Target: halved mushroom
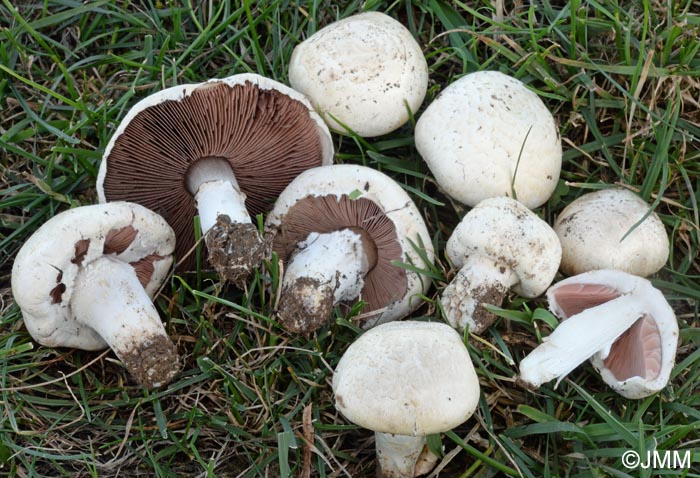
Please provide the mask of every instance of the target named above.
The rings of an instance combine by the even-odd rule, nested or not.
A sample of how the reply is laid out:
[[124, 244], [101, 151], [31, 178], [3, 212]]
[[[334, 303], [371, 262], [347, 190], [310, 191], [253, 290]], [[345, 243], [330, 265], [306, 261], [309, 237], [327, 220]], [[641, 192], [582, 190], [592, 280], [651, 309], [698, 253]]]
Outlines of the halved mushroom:
[[[250, 216], [267, 211], [287, 184], [305, 169], [332, 163], [333, 147], [329, 131], [303, 95], [275, 81], [253, 74], [241, 74], [200, 84], [176, 86], [147, 97], [131, 109], [114, 134], [104, 153], [97, 182], [100, 201], [128, 200], [141, 204], [161, 214], [173, 228], [177, 236], [176, 256], [181, 259], [194, 245], [193, 217], [199, 213], [211, 264], [223, 278], [241, 285], [263, 256], [263, 242]], [[185, 271], [194, 267], [194, 257], [184, 263]]]
[[645, 201], [629, 190], [620, 188], [611, 188], [582, 195], [566, 207], [559, 215], [553, 227], [562, 244], [562, 256], [561, 271], [569, 276], [598, 269], [614, 269], [645, 277], [653, 274], [662, 268], [668, 259], [670, 248], [669, 239], [662, 222]]
[[361, 136], [377, 136], [388, 133], [398, 128], [409, 120], [409, 111], [416, 112], [422, 104], [428, 86], [428, 70], [426, 61], [420, 47], [409, 31], [399, 22], [381, 12], [366, 12], [332, 23], [311, 36], [295, 48], [289, 65], [289, 77], [292, 87], [306, 95], [333, 130], [342, 133], [347, 131], [334, 118]]
[[496, 317], [483, 306], [490, 304], [500, 306], [507, 292], [512, 289], [523, 297], [532, 298], [544, 293], [554, 278], [559, 267], [561, 250], [558, 238], [550, 226], [518, 201], [505, 197], [485, 199], [466, 214], [449, 239], [446, 248], [447, 255], [459, 271], [443, 292], [441, 301], [449, 323], [462, 332], [466, 329], [479, 335], [493, 323]]
[[175, 347], [169, 338], [151, 298], [167, 276], [172, 263], [172, 255], [175, 245], [175, 234], [162, 217], [139, 205], [121, 202], [72, 209], [56, 215], [44, 224], [30, 237], [17, 254], [12, 271], [12, 290], [29, 332], [37, 342], [50, 347], [73, 347], [88, 350], [96, 350], [111, 347], [137, 382], [146, 387], [156, 387], [167, 383], [179, 372], [179, 358]]
[[420, 295], [428, 289], [429, 281], [416, 271], [396, 266], [395, 261], [412, 263], [419, 268], [426, 267], [416, 249], [422, 241], [427, 259], [433, 260], [430, 237], [422, 217], [410, 198], [397, 183], [384, 174], [366, 167], [350, 165], [334, 165], [311, 169], [301, 174], [282, 193], [267, 219], [266, 228], [274, 238], [273, 248], [285, 264], [278, 315], [283, 325], [292, 332], [308, 334], [322, 326], [330, 317], [334, 304], [360, 299], [368, 303], [365, 312], [370, 313], [363, 325], [367, 327], [403, 317], [423, 303]]
[[487, 198], [516, 194], [516, 198], [530, 209], [540, 206], [551, 196], [558, 182], [562, 160], [562, 149], [559, 133], [553, 117], [540, 98], [517, 79], [495, 71], [482, 71], [466, 75], [448, 86], [426, 109], [417, 122], [415, 132], [416, 147], [443, 190], [452, 197], [472, 207]]
[[336, 367], [332, 382], [336, 408], [350, 421], [375, 432], [378, 468], [377, 476], [381, 478], [412, 478], [429, 472], [437, 460], [426, 445], [426, 435], [448, 431], [464, 422], [472, 416], [478, 403], [480, 391], [479, 382], [469, 354], [458, 333], [445, 324], [407, 321], [380, 325], [360, 336], [347, 350]]
[[653, 287], [648, 280], [617, 270], [598, 270], [571, 277], [552, 286], [547, 293], [551, 311], [564, 320], [544, 342], [520, 362], [520, 378], [524, 384], [535, 388], [555, 378], [560, 380], [589, 357], [605, 382], [624, 397], [634, 399], [643, 398], [659, 391], [667, 384], [674, 365], [679, 334], [675, 313], [659, 290]]

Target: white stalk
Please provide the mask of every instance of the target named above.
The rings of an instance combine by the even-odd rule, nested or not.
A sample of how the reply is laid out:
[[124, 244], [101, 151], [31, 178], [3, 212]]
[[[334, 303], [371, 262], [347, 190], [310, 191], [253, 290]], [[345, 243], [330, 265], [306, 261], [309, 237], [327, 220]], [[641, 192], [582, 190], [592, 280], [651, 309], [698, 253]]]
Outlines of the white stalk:
[[423, 451], [426, 441], [425, 436], [410, 436], [376, 432], [375, 435], [375, 440], [379, 473], [379, 478], [415, 478], [416, 474], [417, 463]]
[[368, 271], [369, 264], [360, 235], [348, 229], [327, 233], [311, 233], [306, 240], [297, 245], [297, 250], [286, 267], [283, 283], [283, 288], [290, 287], [300, 279], [311, 279], [334, 290], [334, 303], [346, 300], [352, 300], [358, 297], [364, 284], [364, 277]]
[[441, 300], [448, 322], [462, 333], [468, 328], [470, 332], [479, 334], [489, 327], [495, 318], [494, 316], [478, 306], [485, 304], [501, 305], [503, 298], [512, 285], [517, 282], [517, 276], [510, 268], [498, 264], [496, 260], [482, 255], [474, 254], [468, 258], [450, 284], [444, 289]]
[[188, 190], [194, 195], [197, 205], [202, 231], [205, 235], [216, 223], [217, 216], [228, 215], [233, 223], [247, 224], [252, 222], [245, 204], [246, 195], [240, 191], [234, 172], [227, 161], [219, 158], [203, 158], [194, 163], [188, 172], [187, 182]]
[[76, 278], [71, 299], [71, 312], [77, 321], [96, 331], [123, 362], [127, 368], [143, 386], [157, 386], [168, 381], [177, 373], [179, 366], [174, 346], [168, 337], [162, 322], [150, 298], [139, 281], [133, 268], [129, 264], [104, 255], [83, 267]]
[[606, 303], [590, 308], [570, 317], [561, 323], [550, 336], [546, 337], [543, 342], [520, 362], [520, 379], [528, 385], [536, 388], [545, 383], [557, 378], [559, 381], [579, 365], [599, 351], [609, 348], [611, 344], [635, 323], [645, 312], [644, 301], [633, 295], [623, 295]]

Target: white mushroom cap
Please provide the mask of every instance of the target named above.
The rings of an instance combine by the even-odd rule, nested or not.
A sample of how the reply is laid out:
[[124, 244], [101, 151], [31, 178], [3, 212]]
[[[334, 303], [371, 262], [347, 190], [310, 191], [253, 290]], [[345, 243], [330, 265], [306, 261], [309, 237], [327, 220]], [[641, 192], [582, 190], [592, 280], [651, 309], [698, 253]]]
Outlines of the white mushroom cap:
[[[421, 257], [412, 244], [419, 246], [422, 241], [428, 260], [433, 261], [434, 253], [432, 249], [430, 236], [421, 214], [407, 193], [394, 181], [383, 173], [367, 167], [354, 165], [332, 165], [309, 169], [301, 174], [282, 192], [266, 220], [266, 230], [271, 231], [280, 241], [285, 241], [287, 234], [283, 228], [291, 209], [301, 201], [310, 198], [332, 198], [333, 202], [340, 202], [343, 196], [355, 201], [371, 201], [380, 212], [393, 223], [396, 239], [401, 249], [401, 257], [396, 260], [414, 264], [418, 268], [426, 267]], [[364, 327], [371, 327], [377, 324], [404, 317], [422, 304], [421, 295], [425, 293], [430, 285], [429, 279], [412, 270], [404, 269], [388, 264], [389, 268], [395, 269], [405, 274], [406, 288], [400, 290], [393, 286], [387, 289], [395, 298], [375, 315], [364, 322]], [[322, 220], [308, 215], [309, 228], [324, 225]], [[375, 222], [380, 217], [370, 217], [365, 219], [365, 223], [358, 225], [360, 229]], [[327, 210], [331, 204], [325, 204], [321, 210]], [[311, 230], [308, 232], [333, 232], [329, 231]], [[382, 286], [386, 288], [387, 284], [383, 282]]]
[[461, 424], [473, 414], [479, 399], [479, 383], [468, 352], [458, 333], [445, 324], [405, 321], [380, 325], [367, 332], [350, 345], [338, 364], [333, 379], [336, 407], [348, 420], [363, 427], [377, 432], [415, 436], [444, 432]]
[[542, 294], [552, 282], [558, 269], [561, 256], [561, 246], [556, 235], [550, 226], [519, 202], [505, 196], [483, 200], [467, 214], [458, 225], [447, 242], [446, 254], [456, 268], [462, 267], [472, 256], [482, 256], [490, 259], [495, 267], [511, 269], [518, 278], [513, 288], [521, 296], [531, 298]]
[[662, 268], [668, 259], [670, 247], [669, 239], [663, 224], [657, 215], [653, 212], [630, 233], [631, 228], [649, 213], [649, 205], [634, 193], [624, 188], [612, 188], [585, 194], [571, 203], [561, 212], [553, 226], [561, 242], [563, 250], [561, 268], [562, 272], [568, 275], [573, 275], [598, 269], [617, 269], [636, 275], [645, 277], [653, 274]]
[[531, 209], [541, 206], [551, 196], [558, 182], [562, 159], [562, 148], [558, 130], [552, 115], [538, 96], [517, 79], [495, 71], [483, 71], [466, 75], [450, 85], [427, 108], [416, 123], [415, 145], [438, 182], [447, 194], [469, 206], [474, 206], [486, 198], [513, 194], [511, 186], [515, 175], [514, 189], [518, 200]]
[[[76, 321], [71, 309], [71, 298], [74, 291], [73, 285], [81, 268], [106, 255], [133, 266], [147, 293], [151, 298], [168, 274], [171, 264], [175, 241], [174, 233], [163, 218], [142, 206], [123, 202], [117, 202], [71, 209], [56, 215], [39, 228], [25, 243], [16, 256], [13, 266], [11, 279], [14, 298], [21, 309], [27, 329], [36, 341], [46, 346], [63, 346], [94, 350], [105, 348], [107, 344], [94, 330]], [[110, 253], [108, 249], [117, 247], [116, 251]]]
[[[679, 338], [678, 323], [674, 312], [661, 292], [646, 279], [616, 270], [596, 270], [571, 277], [559, 282], [548, 290], [547, 296], [552, 312], [564, 320], [578, 313], [582, 307], [587, 309], [612, 301], [617, 297], [632, 296], [640, 303], [643, 313], [626, 333], [607, 344], [591, 357], [591, 362], [606, 383], [624, 397], [634, 399], [644, 398], [661, 390], [666, 386], [675, 363], [676, 351]], [[582, 342], [587, 338], [580, 335], [572, 338], [573, 342]], [[593, 326], [589, 333], [596, 334], [601, 330]], [[643, 370], [643, 376], [633, 374]]]
[[427, 64], [420, 47], [407, 29], [391, 17], [379, 12], [368, 12], [352, 16], [329, 25], [314, 34], [295, 48], [290, 62], [289, 77], [292, 87], [309, 97], [319, 113], [323, 115], [331, 129], [342, 133], [346, 130], [330, 117], [333, 116], [360, 136], [376, 136], [388, 133], [402, 126], [409, 118], [406, 103], [412, 112], [416, 112], [422, 103], [427, 89], [428, 79]]

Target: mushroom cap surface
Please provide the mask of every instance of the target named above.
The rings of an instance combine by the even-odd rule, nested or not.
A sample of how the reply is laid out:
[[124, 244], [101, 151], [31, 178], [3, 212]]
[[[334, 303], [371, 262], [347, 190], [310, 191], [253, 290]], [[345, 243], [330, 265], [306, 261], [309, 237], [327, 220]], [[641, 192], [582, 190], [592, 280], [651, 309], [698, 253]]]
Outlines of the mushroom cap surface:
[[72, 347], [95, 351], [107, 347], [102, 338], [89, 327], [76, 321], [71, 309], [71, 297], [75, 280], [82, 267], [104, 255], [131, 264], [148, 295], [152, 297], [169, 273], [175, 242], [174, 232], [162, 217], [140, 205], [124, 202], [115, 202], [79, 207], [65, 211], [49, 219], [26, 241], [16, 256], [12, 271], [12, 289], [15, 300], [20, 308], [28, 331], [37, 342], [50, 347]]
[[380, 325], [366, 332], [350, 345], [338, 364], [332, 382], [336, 408], [350, 421], [375, 432], [414, 436], [420, 436], [447, 431], [466, 421], [473, 413], [478, 402], [480, 386], [468, 352], [458, 333], [446, 324], [410, 321], [401, 321]]
[[532, 210], [545, 203], [556, 187], [561, 170], [562, 150], [559, 133], [553, 117], [540, 98], [517, 79], [495, 71], [482, 71], [466, 75], [445, 88], [423, 113], [416, 124], [415, 137], [416, 147], [440, 185], [448, 195], [472, 207], [487, 198], [511, 194], [511, 184], [515, 175], [514, 189], [518, 200]]
[[521, 296], [531, 298], [542, 294], [552, 282], [559, 267], [561, 256], [561, 246], [556, 235], [550, 226], [518, 201], [505, 197], [498, 197], [484, 200], [466, 214], [453, 232], [447, 243], [446, 254], [455, 267], [461, 268], [472, 254], [492, 258], [494, 262], [494, 267], [508, 267], [518, 276], [519, 282], [512, 287]]
[[[304, 169], [332, 163], [334, 149], [328, 128], [303, 95], [276, 81], [254, 74], [239, 74], [198, 84], [178, 85], [150, 95], [133, 106], [122, 121], [107, 146], [99, 170], [97, 186], [100, 202], [123, 200], [139, 203], [162, 215], [174, 229], [177, 237], [176, 257], [181, 258], [195, 245], [193, 218], [197, 213], [195, 197], [187, 189], [187, 177], [190, 166], [200, 159], [221, 158], [230, 164], [241, 192], [247, 196], [246, 205], [252, 215], [266, 212], [286, 185]], [[194, 256], [182, 264], [185, 269], [194, 267]]]
[[414, 264], [418, 269], [426, 266], [411, 242], [419, 247], [421, 241], [428, 259], [432, 262], [434, 257], [430, 237], [421, 214], [407, 193], [394, 181], [383, 173], [367, 167], [354, 165], [333, 165], [309, 169], [300, 175], [283, 191], [266, 220], [266, 230], [274, 234], [274, 249], [282, 260], [286, 261], [298, 242], [303, 241], [311, 232], [324, 233], [345, 229], [351, 229], [366, 235], [376, 247], [376, 266], [365, 275], [361, 298], [369, 303], [366, 311], [380, 310], [363, 324], [367, 327], [404, 317], [422, 304], [420, 295], [425, 293], [431, 281], [414, 271], [395, 266], [391, 262], [395, 260]]
[[333, 120], [332, 116], [361, 136], [377, 136], [388, 133], [402, 126], [409, 118], [406, 103], [412, 112], [416, 112], [422, 103], [426, 93], [428, 82], [428, 70], [426, 61], [420, 47], [409, 31], [399, 22], [381, 12], [366, 12], [349, 17], [331, 24], [318, 31], [295, 48], [289, 65], [289, 79], [292, 87], [306, 95], [333, 130], [342, 133], [346, 132], [345, 128]]
[[647, 278], [662, 268], [668, 259], [670, 248], [669, 239], [663, 224], [657, 215], [653, 212], [630, 233], [630, 229], [649, 212], [650, 206], [633, 192], [622, 188], [612, 188], [585, 194], [575, 200], [560, 213], [553, 227], [559, 237], [563, 250], [561, 268], [563, 274], [574, 275], [598, 269], [616, 269]]
[[[580, 274], [561, 281], [547, 290], [547, 297], [551, 311], [560, 318], [565, 319], [580, 312], [581, 304], [567, 305], [559, 293], [562, 289], [573, 286], [583, 288], [587, 286], [608, 288], [603, 292], [606, 298], [589, 297], [586, 308], [592, 307], [613, 299], [617, 296], [632, 294], [645, 304], [646, 313], [631, 329], [637, 328], [633, 337], [622, 336], [615, 342], [591, 357], [591, 363], [608, 385], [626, 398], [639, 399], [657, 392], [666, 386], [675, 363], [679, 332], [676, 315], [662, 293], [646, 279], [618, 270], [601, 269]], [[635, 364], [652, 365], [659, 375], [652, 378], [637, 375], [618, 379], [609, 362], [610, 358], [616, 361], [615, 368], [630, 368], [630, 365], [620, 364], [621, 361], [631, 362], [632, 369]], [[626, 349], [615, 352], [615, 347], [622, 346]], [[642, 352], [647, 351], [644, 357], [633, 356]], [[652, 323], [651, 327], [643, 323], [646, 319]], [[649, 345], [650, 341], [656, 350], [650, 350]], [[639, 337], [640, 344], [633, 343]], [[657, 363], [649, 364], [650, 360]]]

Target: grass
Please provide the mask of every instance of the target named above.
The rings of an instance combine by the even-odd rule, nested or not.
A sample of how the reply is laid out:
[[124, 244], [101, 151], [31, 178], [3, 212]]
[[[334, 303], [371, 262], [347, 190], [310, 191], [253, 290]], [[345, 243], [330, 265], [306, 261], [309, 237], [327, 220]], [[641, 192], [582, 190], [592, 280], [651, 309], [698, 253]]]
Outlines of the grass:
[[[508, 2], [504, 9], [496, 1], [294, 2], [283, 0], [220, 2], [133, 2], [56, 0], [36, 3], [0, 1], [0, 273], [1, 281], [0, 344], [0, 476], [373, 477], [373, 434], [348, 423], [334, 410], [330, 385], [333, 367], [359, 332], [350, 316], [340, 316], [310, 339], [291, 336], [280, 329], [272, 314], [273, 296], [261, 271], [242, 293], [219, 282], [207, 271], [172, 277], [156, 303], [186, 363], [183, 372], [167, 388], [149, 392], [134, 386], [113, 354], [38, 347], [27, 334], [9, 288], [10, 269], [17, 250], [39, 225], [63, 209], [96, 202], [95, 180], [101, 154], [117, 124], [136, 100], [167, 86], [251, 71], [286, 82], [288, 62], [294, 45], [330, 21], [373, 8], [395, 16], [412, 31], [424, 49], [432, 75], [425, 106], [449, 83], [465, 73], [486, 68], [510, 73], [525, 82], [545, 100], [558, 121], [565, 149], [563, 175], [554, 197], [538, 212], [550, 223], [567, 203], [586, 191], [612, 184], [627, 186], [652, 204], [672, 237], [673, 252], [667, 265], [654, 279], [678, 313], [682, 340], [671, 384], [659, 394], [637, 402], [623, 399], [605, 387], [589, 365], [582, 366], [556, 388], [549, 384], [533, 394], [513, 384], [518, 362], [550, 329], [543, 299], [525, 301], [512, 295], [499, 314], [504, 317], [482, 340], [469, 340], [469, 349], [483, 388], [477, 415], [450, 433], [429, 438], [433, 450], [445, 449], [438, 477], [607, 477], [700, 476], [700, 323], [699, 212], [700, 186], [700, 4], [696, 1], [634, 1]], [[438, 257], [427, 302], [413, 318], [442, 320], [436, 300], [453, 272], [444, 258], [444, 244], [465, 208], [444, 196], [414, 149], [410, 124], [385, 137], [369, 139], [334, 136], [337, 162], [365, 164], [385, 171], [405, 187], [425, 216]], [[693, 450], [691, 469], [627, 470], [620, 459], [626, 450], [653, 450]]]

